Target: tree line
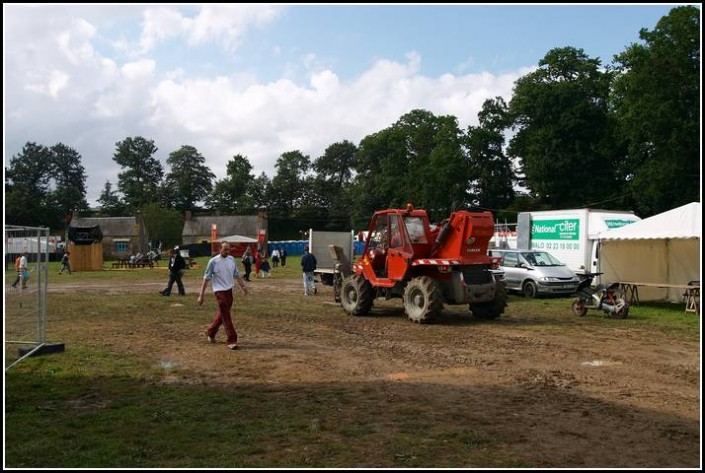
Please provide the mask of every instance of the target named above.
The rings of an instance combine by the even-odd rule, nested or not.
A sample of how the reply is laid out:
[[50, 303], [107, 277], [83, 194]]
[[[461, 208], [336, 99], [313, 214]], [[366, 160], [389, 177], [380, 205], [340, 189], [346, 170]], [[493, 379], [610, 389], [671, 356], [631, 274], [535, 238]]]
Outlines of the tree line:
[[[456, 117], [417, 109], [404, 114], [393, 125], [363, 138], [357, 145], [347, 140], [331, 144], [321, 156], [313, 158], [297, 150], [283, 152], [276, 161], [274, 177], [255, 175], [247, 157], [237, 153], [227, 162], [226, 175], [217, 179], [196, 147], [185, 145], [169, 154], [166, 169], [154, 156], [158, 149], [154, 141], [137, 135], [116, 143], [113, 160], [121, 166], [115, 185], [107, 180], [98, 200], [97, 216], [128, 216], [140, 212], [176, 222], [185, 211], [227, 215], [266, 212], [270, 220], [270, 235], [279, 238], [298, 238], [298, 227], [328, 229], [366, 228], [374, 210], [404, 207], [408, 201], [428, 210], [433, 219], [440, 220], [458, 208], [493, 210], [498, 218], [514, 222], [517, 211], [581, 207], [633, 210], [643, 218], [700, 199], [700, 11], [692, 5], [673, 8], [652, 31], [643, 28], [639, 33], [640, 43], [631, 44], [607, 66], [574, 47], [553, 48], [539, 61], [537, 69], [517, 79], [509, 103], [500, 97], [486, 99], [478, 115], [478, 125], [461, 129]], [[66, 218], [75, 211], [87, 212], [85, 172], [79, 152], [61, 143], [48, 147], [29, 141], [5, 169], [5, 206], [7, 223], [64, 229]]]

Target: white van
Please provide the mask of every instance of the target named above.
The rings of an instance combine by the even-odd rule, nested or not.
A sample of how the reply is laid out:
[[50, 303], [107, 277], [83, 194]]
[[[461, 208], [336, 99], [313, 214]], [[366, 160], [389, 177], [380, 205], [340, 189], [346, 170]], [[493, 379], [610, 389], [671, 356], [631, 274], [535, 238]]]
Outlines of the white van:
[[532, 250], [492, 249], [492, 255], [503, 257], [500, 265], [504, 272], [505, 285], [508, 290], [518, 291], [531, 298], [541, 295], [554, 294], [570, 295], [576, 292], [580, 280], [576, 274], [563, 263], [546, 251]]

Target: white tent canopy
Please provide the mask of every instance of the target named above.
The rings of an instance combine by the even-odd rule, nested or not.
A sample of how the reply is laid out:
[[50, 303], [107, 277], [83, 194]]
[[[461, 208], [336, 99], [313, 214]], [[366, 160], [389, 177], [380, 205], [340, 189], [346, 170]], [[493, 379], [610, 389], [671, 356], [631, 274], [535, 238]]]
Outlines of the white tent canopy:
[[[701, 204], [697, 201], [616, 229], [604, 231], [598, 235], [601, 243], [600, 256], [600, 269], [603, 273], [601, 281], [605, 282], [626, 281], [652, 283], [685, 284], [691, 281], [700, 279]], [[683, 289], [649, 288], [645, 287], [639, 289], [640, 300], [664, 300], [678, 301], [682, 300]]]
[[217, 242], [242, 243], [257, 243], [258, 241], [257, 239], [245, 236], [239, 235], [229, 235], [231, 236], [226, 236], [218, 238]]

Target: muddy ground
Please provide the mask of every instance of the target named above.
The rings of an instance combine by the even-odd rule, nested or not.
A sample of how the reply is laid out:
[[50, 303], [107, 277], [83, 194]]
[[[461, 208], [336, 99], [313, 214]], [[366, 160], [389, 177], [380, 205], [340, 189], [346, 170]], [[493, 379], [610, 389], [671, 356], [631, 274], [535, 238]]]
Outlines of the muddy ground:
[[[235, 317], [242, 350], [215, 363], [214, 350], [226, 350], [222, 330], [216, 346], [207, 343], [202, 333], [210, 319], [212, 307], [197, 307], [195, 302], [200, 280], [187, 280], [187, 297], [170, 297], [175, 312], [186, 306], [195, 316], [170, 325], [127, 330], [116, 317], [83, 334], [87, 343], [98, 336], [105, 338], [108, 347], [180, 368], [180, 374], [167, 382], [300, 384], [385, 382], [389, 400], [418, 403], [416, 409], [445, 412], [452, 405], [462, 406], [469, 423], [481, 425], [503, 443], [508, 455], [522, 459], [522, 463], [539, 467], [692, 468], [700, 467], [700, 341], [632, 323], [602, 318], [594, 311], [583, 319], [570, 316], [566, 299], [566, 318], [546, 317], [528, 311], [518, 298], [497, 321], [477, 321], [461, 307], [446, 309], [437, 324], [417, 325], [405, 318], [399, 301], [376, 303], [373, 316], [347, 317], [332, 301], [331, 288], [319, 285], [319, 295], [304, 299], [300, 279], [253, 280], [251, 297], [265, 297], [297, 307], [296, 316], [279, 306], [270, 313], [237, 315], [247, 311], [247, 301], [237, 294]], [[136, 286], [101, 283], [63, 284], [57, 289], [113, 294], [129, 291], [156, 292], [164, 283], [160, 281]], [[306, 315], [308, 309], [313, 315], [330, 310], [330, 316]]]

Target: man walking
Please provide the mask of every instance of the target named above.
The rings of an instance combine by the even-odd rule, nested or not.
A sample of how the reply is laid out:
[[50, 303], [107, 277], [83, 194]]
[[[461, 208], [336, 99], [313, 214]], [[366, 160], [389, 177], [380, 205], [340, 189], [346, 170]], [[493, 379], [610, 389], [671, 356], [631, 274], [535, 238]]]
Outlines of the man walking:
[[306, 296], [316, 294], [317, 290], [315, 286], [314, 273], [317, 267], [317, 262], [315, 256], [309, 252], [309, 248], [307, 245], [304, 249], [304, 254], [301, 259], [301, 264], [303, 272], [304, 294]]
[[209, 342], [215, 343], [215, 337], [222, 324], [227, 336], [228, 349], [237, 350], [237, 333], [232, 322], [231, 311], [233, 300], [233, 286], [236, 279], [244, 294], [248, 294], [248, 290], [241, 276], [234, 258], [229, 253], [231, 245], [227, 242], [222, 242], [219, 255], [212, 257], [207, 264], [197, 303], [202, 306], [205, 290], [208, 282], [212, 280], [212, 286], [218, 307], [216, 314], [210, 326], [206, 329], [205, 334]]
[[169, 251], [169, 263], [168, 261], [169, 278], [167, 286], [164, 290], [160, 291], [160, 294], [164, 296], [170, 296], [170, 295], [174, 282], [176, 282], [180, 296], [185, 296], [185, 290], [182, 279], [186, 266], [185, 259], [181, 256], [178, 245]]
[[64, 270], [68, 270], [69, 275], [71, 274], [70, 261], [70, 253], [71, 252], [67, 251], [63, 254], [61, 261], [61, 266], [58, 274], [62, 274]]

